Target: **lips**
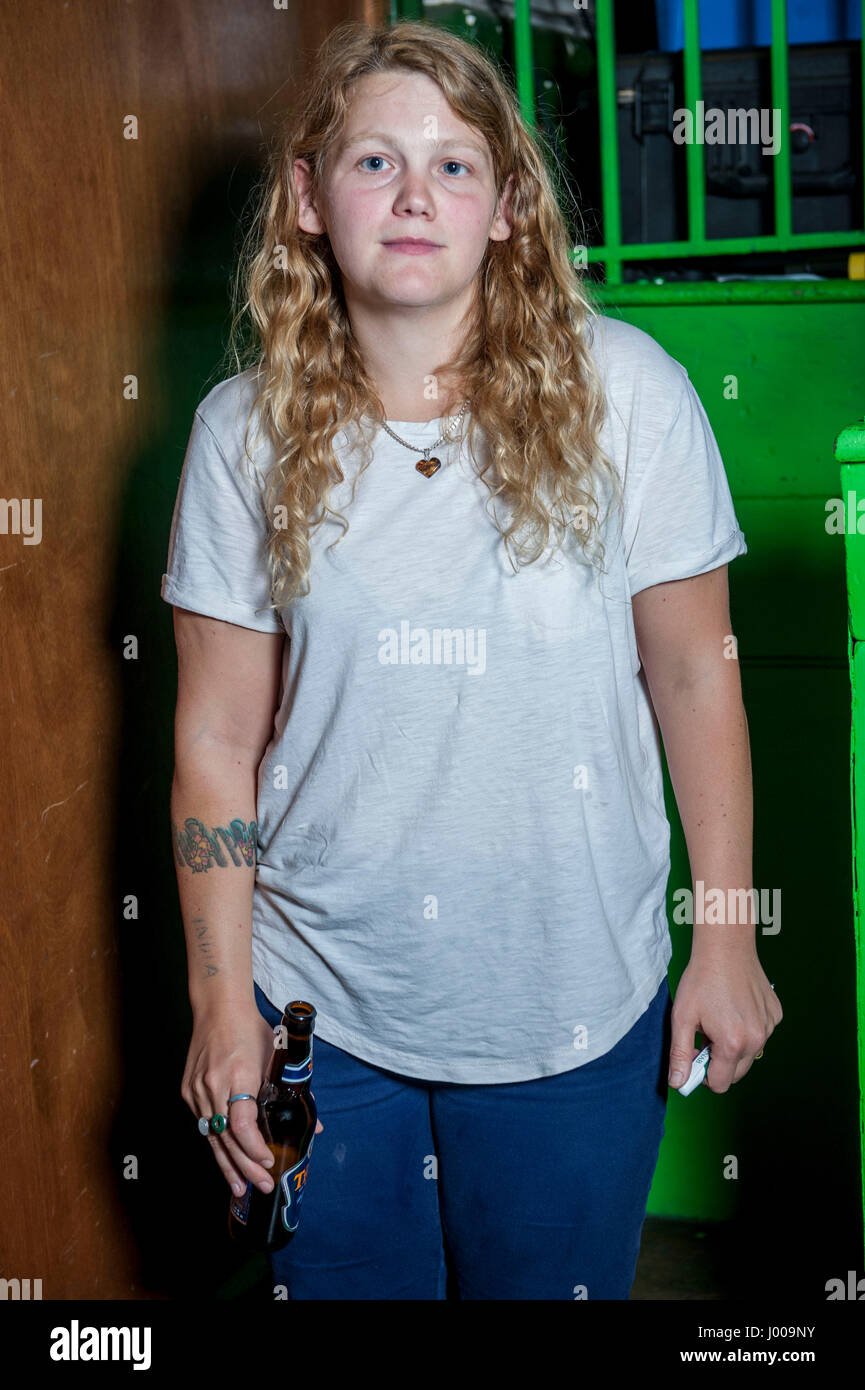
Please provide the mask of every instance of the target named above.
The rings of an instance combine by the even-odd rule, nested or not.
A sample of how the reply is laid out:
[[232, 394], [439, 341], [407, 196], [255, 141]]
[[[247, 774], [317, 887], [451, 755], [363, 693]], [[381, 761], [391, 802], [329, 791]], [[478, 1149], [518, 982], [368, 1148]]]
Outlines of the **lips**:
[[383, 244], [388, 245], [396, 245], [405, 244], [423, 246], [436, 247], [440, 245], [423, 238], [403, 237], [388, 240]]

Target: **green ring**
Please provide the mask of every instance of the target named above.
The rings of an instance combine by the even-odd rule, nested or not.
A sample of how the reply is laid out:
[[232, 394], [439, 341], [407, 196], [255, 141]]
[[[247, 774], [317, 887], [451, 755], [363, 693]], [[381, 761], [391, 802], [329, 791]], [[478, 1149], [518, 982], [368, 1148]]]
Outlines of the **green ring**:
[[213, 1133], [218, 1134], [222, 1133], [225, 1129], [226, 1125], [226, 1118], [224, 1115], [217, 1113], [211, 1118], [211, 1129]]

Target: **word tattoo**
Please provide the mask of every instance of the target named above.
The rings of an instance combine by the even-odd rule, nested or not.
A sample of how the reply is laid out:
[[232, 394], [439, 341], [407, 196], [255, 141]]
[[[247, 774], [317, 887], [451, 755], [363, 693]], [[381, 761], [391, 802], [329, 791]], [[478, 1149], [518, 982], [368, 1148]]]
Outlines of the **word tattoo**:
[[258, 845], [257, 826], [256, 821], [250, 821], [248, 827], [242, 819], [233, 819], [228, 827], [216, 826], [211, 833], [199, 819], [188, 816], [181, 831], [172, 820], [172, 831], [176, 857], [180, 865], [186, 864], [195, 872], [205, 872], [215, 864], [225, 868], [229, 861], [224, 855], [220, 840], [227, 850], [235, 866], [255, 867]]
[[[199, 950], [205, 958], [213, 955], [213, 944], [206, 939], [209, 928], [201, 917], [192, 919]], [[210, 978], [219, 973], [219, 967], [211, 960], [205, 959], [205, 978]]]

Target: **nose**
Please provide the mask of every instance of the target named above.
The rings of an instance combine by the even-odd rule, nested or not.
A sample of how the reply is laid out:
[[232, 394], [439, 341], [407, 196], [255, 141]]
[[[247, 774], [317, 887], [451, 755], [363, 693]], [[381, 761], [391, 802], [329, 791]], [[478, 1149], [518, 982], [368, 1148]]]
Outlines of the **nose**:
[[407, 213], [415, 215], [424, 211], [430, 211], [435, 208], [429, 181], [425, 176], [406, 170], [400, 180], [394, 199], [394, 213]]

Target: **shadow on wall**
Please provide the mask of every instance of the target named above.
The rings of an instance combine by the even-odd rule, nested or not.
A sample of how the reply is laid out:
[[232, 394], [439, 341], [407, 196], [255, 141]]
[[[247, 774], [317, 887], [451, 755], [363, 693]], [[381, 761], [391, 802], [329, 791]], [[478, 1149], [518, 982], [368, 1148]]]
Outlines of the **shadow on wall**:
[[229, 286], [240, 244], [239, 221], [261, 170], [242, 150], [230, 164], [214, 171], [194, 201], [172, 265], [163, 322], [154, 328], [151, 360], [140, 369], [138, 409], [151, 424], [147, 446], [129, 471], [116, 548], [115, 602], [107, 638], [113, 651], [127, 652], [131, 639], [137, 641], [137, 658], [125, 660], [120, 752], [116, 779], [116, 840], [110, 855], [112, 901], [130, 914], [117, 931], [123, 994], [125, 1087], [112, 1132], [113, 1171], [123, 1174], [137, 1161], [137, 1178], [120, 1178], [120, 1193], [140, 1256], [140, 1282], [155, 1298], [214, 1298], [219, 1288], [237, 1278], [237, 1293], [244, 1287], [245, 1271], [227, 1234], [228, 1186], [179, 1091], [193, 1026], [188, 998], [186, 953], [170, 830], [176, 664], [171, 607], [160, 596], [176, 492], [195, 407], [222, 376], [219, 367], [230, 321]]

